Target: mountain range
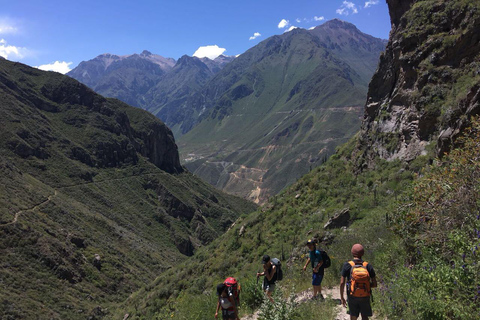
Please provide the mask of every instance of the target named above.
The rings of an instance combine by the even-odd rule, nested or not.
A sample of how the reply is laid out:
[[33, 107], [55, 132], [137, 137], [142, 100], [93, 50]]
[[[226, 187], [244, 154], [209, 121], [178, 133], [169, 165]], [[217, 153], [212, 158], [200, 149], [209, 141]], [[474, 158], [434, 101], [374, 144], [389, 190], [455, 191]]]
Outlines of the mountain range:
[[121, 56], [110, 54], [102, 54], [91, 60], [82, 62], [74, 69], [67, 74], [90, 87], [98, 93], [108, 97], [117, 98], [133, 106], [140, 107], [150, 112], [167, 123], [169, 127], [173, 129], [175, 136], [179, 136], [192, 128], [195, 123], [193, 120], [199, 115], [188, 105], [190, 96], [197, 92], [210, 79], [234, 58], [222, 55], [214, 59], [184, 56], [177, 60], [170, 58], [165, 58], [145, 50], [140, 54], [136, 54]]
[[[369, 79], [374, 73], [380, 54], [385, 49], [385, 41], [362, 33], [352, 24], [338, 20], [332, 20], [312, 30], [296, 29], [279, 36], [269, 38], [236, 58], [222, 56], [213, 60], [185, 56], [179, 59], [171, 70], [157, 73], [159, 81], [148, 90], [137, 90], [128, 98], [124, 98], [124, 90], [106, 91], [106, 87], [88, 83], [81, 76], [98, 58], [81, 64], [68, 74], [90, 86], [98, 92], [121, 99], [148, 110], [166, 122], [172, 129], [179, 142], [181, 159], [190, 171], [222, 190], [261, 203], [287, 186], [306, 173], [326, 160], [335, 150], [337, 146], [345, 142], [358, 131]], [[108, 74], [99, 83], [110, 83], [109, 90], [120, 87], [114, 85], [132, 77], [117, 75], [112, 80]], [[126, 67], [120, 69], [127, 75], [136, 74]], [[136, 80], [140, 85], [149, 81]]]

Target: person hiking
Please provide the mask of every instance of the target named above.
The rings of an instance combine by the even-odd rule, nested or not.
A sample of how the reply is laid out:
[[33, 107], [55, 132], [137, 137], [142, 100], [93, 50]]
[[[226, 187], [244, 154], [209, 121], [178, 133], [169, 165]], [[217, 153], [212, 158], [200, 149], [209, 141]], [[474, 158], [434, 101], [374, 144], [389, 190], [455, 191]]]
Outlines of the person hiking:
[[264, 255], [263, 259], [262, 260], [263, 270], [265, 270], [261, 273], [257, 273], [257, 277], [264, 276], [264, 279], [262, 287], [268, 298], [273, 304], [274, 301], [272, 295], [275, 289], [275, 285], [277, 278], [277, 270], [276, 266], [272, 263], [270, 258], [268, 255]]
[[377, 287], [376, 274], [372, 265], [362, 260], [364, 253], [364, 247], [360, 244], [354, 244], [351, 250], [353, 260], [346, 262], [343, 267], [341, 276], [340, 289], [341, 302], [344, 307], [347, 307], [347, 302], [344, 297], [345, 286], [347, 283], [347, 292], [348, 306], [351, 320], [357, 320], [361, 313], [362, 320], [366, 320], [373, 315], [371, 304], [371, 289]]
[[321, 285], [324, 275], [323, 259], [320, 251], [316, 247], [316, 242], [313, 240], [308, 240], [306, 244], [309, 250], [309, 256], [303, 268], [304, 272], [306, 270], [309, 263], [311, 263], [312, 271], [312, 275], [313, 295], [312, 299], [316, 299], [319, 297], [322, 301], [324, 298], [322, 294], [322, 289]]
[[215, 318], [218, 318], [218, 314], [221, 308], [222, 314], [222, 320], [229, 319], [239, 320], [238, 313], [237, 306], [235, 302], [234, 297], [228, 294], [227, 286], [223, 283], [217, 286], [217, 290], [218, 300], [217, 307], [215, 315]]

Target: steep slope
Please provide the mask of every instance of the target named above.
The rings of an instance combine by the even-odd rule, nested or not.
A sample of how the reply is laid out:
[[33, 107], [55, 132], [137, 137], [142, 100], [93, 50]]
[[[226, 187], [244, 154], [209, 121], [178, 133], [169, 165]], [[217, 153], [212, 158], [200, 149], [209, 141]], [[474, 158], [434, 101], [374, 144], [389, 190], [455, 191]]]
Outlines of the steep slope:
[[362, 155], [359, 165], [369, 167], [379, 158], [390, 160], [399, 159], [409, 161], [436, 148], [439, 155], [449, 150], [457, 135], [468, 126], [469, 117], [480, 113], [480, 21], [478, 17], [476, 1], [417, 1], [389, 1], [392, 18], [393, 35], [380, 61], [379, 68], [370, 85], [366, 110], [359, 145]]
[[0, 291], [0, 317], [7, 319], [98, 319], [109, 307], [110, 303], [122, 301], [134, 290], [148, 283], [159, 274], [193, 253], [195, 249], [210, 242], [225, 231], [239, 215], [255, 209], [251, 203], [221, 193], [184, 170], [180, 164], [177, 148], [171, 131], [159, 120], [145, 111], [131, 107], [117, 100], [105, 99], [71, 78], [55, 73], [44, 72], [19, 64], [0, 59], [0, 220]]
[[139, 54], [134, 54], [125, 56], [121, 56], [109, 54], [103, 54], [89, 61], [82, 62], [74, 69], [68, 73], [69, 76], [85, 84], [98, 93], [108, 97], [117, 98], [127, 103], [138, 107], [143, 95], [158, 82], [161, 77], [173, 68], [176, 60], [169, 58], [165, 58], [161, 56], [153, 54], [146, 50]]
[[216, 61], [205, 58], [201, 59], [184, 55], [179, 59], [173, 69], [161, 79], [158, 84], [151, 88], [144, 96], [140, 106], [152, 113], [167, 123], [172, 129], [177, 137], [191, 129], [199, 115], [199, 108], [192, 105], [192, 96], [203, 87], [208, 80], [226, 64], [227, 58], [218, 57]]
[[[366, 248], [366, 259], [376, 267], [381, 289], [375, 289], [375, 313], [381, 312], [379, 318], [398, 319], [477, 319], [479, 312], [478, 282], [480, 273], [478, 254], [480, 230], [479, 202], [480, 148], [479, 142], [480, 120], [473, 121], [472, 130], [460, 130], [478, 105], [474, 99], [478, 87], [477, 72], [471, 69], [480, 52], [478, 42], [480, 10], [478, 1], [440, 1], [436, 0], [408, 1], [388, 0], [393, 28], [386, 52], [372, 81], [361, 134], [339, 148], [338, 152], [325, 163], [273, 198], [259, 211], [239, 219], [234, 227], [204, 250], [198, 251], [190, 261], [176, 269], [175, 275], [168, 272], [159, 277], [152, 285], [132, 296], [119, 314], [130, 313], [133, 319], [173, 314], [173, 318], [185, 312], [206, 315], [213, 313], [213, 307], [200, 307], [209, 296], [200, 292], [214, 292], [215, 284], [224, 277], [234, 275], [244, 284], [243, 309], [255, 307], [255, 283], [253, 276], [260, 266], [261, 256], [266, 253], [286, 259], [283, 286], [310, 286], [309, 279], [298, 276], [304, 261], [304, 240], [316, 237], [331, 255], [333, 266], [326, 273], [325, 284], [338, 282], [338, 272], [342, 262], [349, 258], [352, 243], [363, 243]], [[390, 100], [407, 82], [405, 76], [423, 69], [423, 60], [409, 60], [410, 56], [398, 55], [413, 48], [426, 48], [436, 42], [435, 57], [459, 57], [465, 63], [453, 69], [449, 59], [443, 59], [432, 69], [430, 90], [441, 92], [446, 85], [464, 89], [432, 98], [420, 87], [402, 91], [415, 102], [420, 102], [423, 95], [426, 110], [447, 106], [451, 127], [444, 129], [440, 125], [443, 113], [432, 123], [432, 117], [407, 118], [415, 106], [406, 104], [403, 111], [385, 107], [399, 99]], [[390, 126], [391, 119], [396, 117], [397, 123], [410, 124], [415, 128], [428, 128], [434, 132], [426, 142], [434, 145], [441, 130], [455, 129], [455, 136], [466, 133], [466, 138], [460, 141], [453, 139], [450, 147], [458, 148], [443, 158], [433, 161], [438, 150], [431, 147], [414, 152], [409, 156], [390, 157], [384, 150], [415, 150], [420, 144], [415, 140], [387, 140], [378, 129]], [[417, 35], [422, 34], [418, 42], [399, 42], [401, 35]], [[438, 82], [438, 70], [449, 71], [451, 81]], [[200, 288], [188, 286], [191, 279], [202, 279], [206, 285]], [[343, 212], [345, 218], [343, 223], [325, 225]], [[380, 106], [383, 112], [373, 122], [370, 112]], [[399, 79], [389, 83], [384, 92], [381, 79]], [[180, 283], [171, 282], [173, 276], [185, 279]], [[456, 93], [466, 93], [452, 100]], [[312, 319], [301, 315], [297, 319]], [[437, 17], [442, 17], [440, 21], [431, 22]], [[375, 96], [375, 90], [383, 94]], [[178, 290], [184, 290], [178, 298]], [[410, 61], [407, 68], [402, 64]]]
[[354, 25], [337, 20], [332, 20], [310, 31], [299, 29], [277, 36], [269, 38], [240, 56], [221, 71], [210, 81], [191, 104], [197, 111], [206, 109], [195, 128], [179, 139], [179, 144], [183, 161], [190, 170], [212, 184], [228, 192], [260, 202], [265, 201], [268, 196], [275, 194], [333, 154], [336, 146], [344, 143], [358, 131], [369, 79], [375, 70], [379, 55], [384, 48], [384, 42], [360, 32]]
[[190, 130], [197, 121], [202, 109], [201, 105], [191, 105], [196, 102], [190, 99], [201, 87], [226, 65], [236, 58], [222, 55], [213, 60], [206, 58], [201, 59], [194, 57], [184, 56], [177, 61], [144, 51], [140, 54], [136, 54], [125, 56], [120, 56], [109, 54], [101, 55], [89, 61], [84, 62], [67, 74], [85, 84], [97, 92], [108, 97], [117, 98], [131, 105], [145, 109], [158, 117], [173, 129], [175, 136], [179, 136]]

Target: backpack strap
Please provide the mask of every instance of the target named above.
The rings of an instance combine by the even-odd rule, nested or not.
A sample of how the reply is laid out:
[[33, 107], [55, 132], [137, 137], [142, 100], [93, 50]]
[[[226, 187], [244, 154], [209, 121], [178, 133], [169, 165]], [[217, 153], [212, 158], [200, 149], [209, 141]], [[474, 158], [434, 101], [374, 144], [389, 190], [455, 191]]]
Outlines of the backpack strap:
[[348, 262], [353, 268], [355, 265], [354, 261], [350, 261]]
[[367, 268], [368, 264], [368, 262], [364, 261], [366, 262], [363, 262], [362, 266], [363, 264], [363, 267]]

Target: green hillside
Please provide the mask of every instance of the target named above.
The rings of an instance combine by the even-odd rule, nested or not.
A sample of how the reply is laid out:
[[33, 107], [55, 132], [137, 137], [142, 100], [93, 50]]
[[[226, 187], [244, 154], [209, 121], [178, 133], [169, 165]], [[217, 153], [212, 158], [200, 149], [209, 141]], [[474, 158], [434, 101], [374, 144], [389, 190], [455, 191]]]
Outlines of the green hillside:
[[[253, 275], [259, 269], [262, 255], [266, 253], [283, 259], [285, 268], [285, 278], [281, 285], [284, 298], [310, 286], [309, 278], [300, 274], [300, 269], [305, 260], [305, 239], [316, 237], [332, 256], [332, 268], [327, 271], [325, 285], [338, 284], [341, 263], [349, 258], [351, 245], [360, 242], [366, 246], [366, 259], [376, 267], [380, 286], [374, 293], [375, 298], [374, 309], [380, 319], [478, 319], [480, 266], [478, 256], [480, 241], [480, 194], [479, 190], [480, 128], [479, 112], [480, 86], [478, 67], [480, 23], [478, 1], [408, 1], [388, 0], [393, 29], [388, 45], [370, 85], [365, 116], [360, 133], [338, 149], [328, 161], [270, 200], [261, 210], [241, 217], [234, 227], [203, 250], [199, 250], [187, 263], [161, 275], [151, 284], [130, 297], [117, 315], [128, 313], [134, 319], [166, 318], [189, 319], [189, 315], [207, 318], [214, 312], [214, 286], [224, 277], [234, 275], [244, 284], [242, 312], [249, 313], [261, 304]], [[332, 304], [320, 305], [309, 303], [299, 306], [290, 314], [290, 319], [332, 319], [328, 312], [319, 314], [320, 308], [333, 308]], [[336, 213], [349, 212], [348, 222], [329, 228], [324, 226]]]
[[358, 130], [369, 81], [376, 67], [379, 56], [385, 45], [383, 41], [364, 34], [351, 24], [338, 20], [331, 20], [313, 30], [297, 29], [279, 36], [271, 37], [243, 54], [220, 71], [202, 90], [207, 112], [201, 115], [199, 124], [179, 139], [182, 160], [191, 171], [205, 180], [223, 190], [261, 203], [295, 181], [334, 153], [335, 147], [348, 141]]
[[44, 72], [0, 58], [0, 214], [0, 318], [8, 319], [97, 319], [108, 313], [112, 303], [124, 301], [134, 290], [149, 283], [157, 276], [221, 235], [240, 215], [256, 209], [253, 204], [217, 191], [182, 168], [172, 133], [163, 123], [148, 113], [112, 99], [105, 99], [71, 78], [55, 73]]

